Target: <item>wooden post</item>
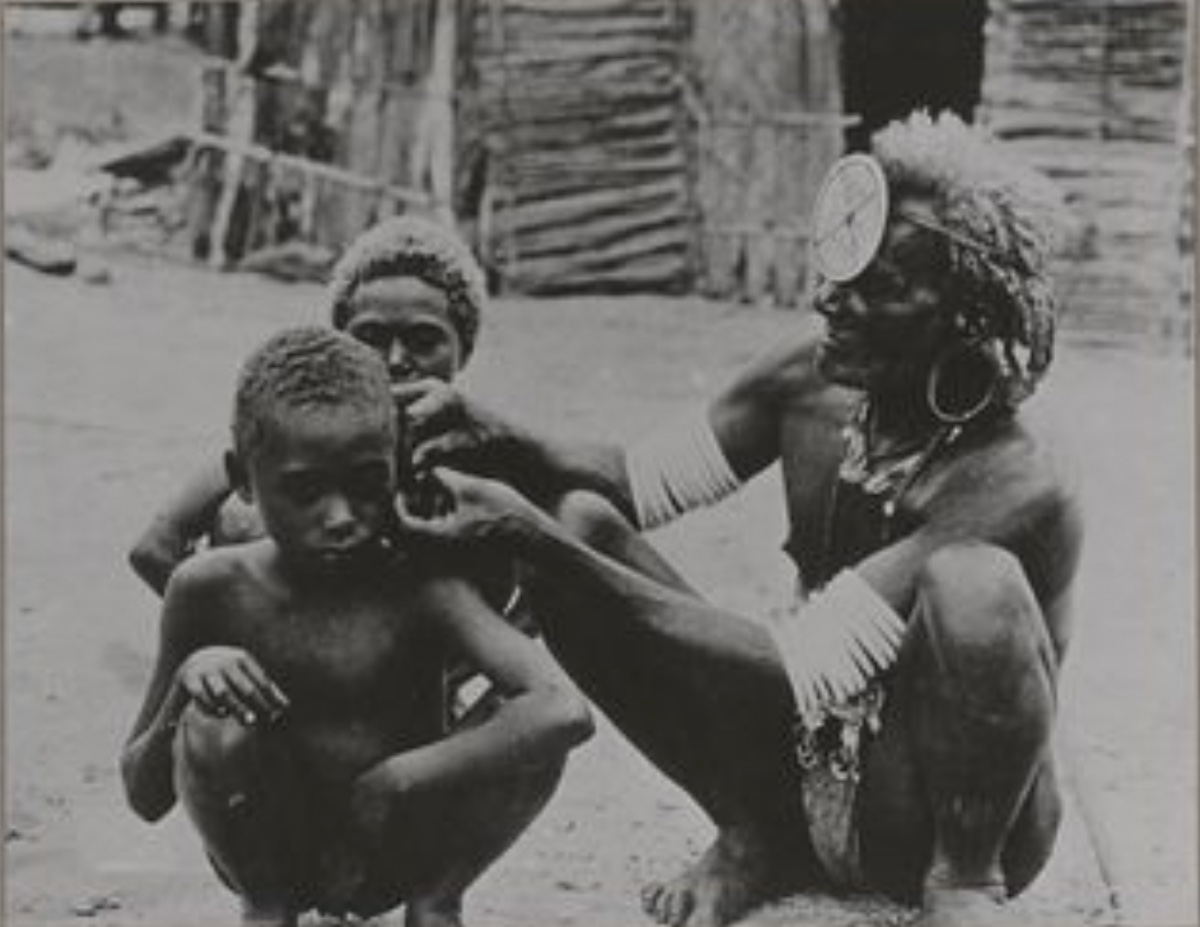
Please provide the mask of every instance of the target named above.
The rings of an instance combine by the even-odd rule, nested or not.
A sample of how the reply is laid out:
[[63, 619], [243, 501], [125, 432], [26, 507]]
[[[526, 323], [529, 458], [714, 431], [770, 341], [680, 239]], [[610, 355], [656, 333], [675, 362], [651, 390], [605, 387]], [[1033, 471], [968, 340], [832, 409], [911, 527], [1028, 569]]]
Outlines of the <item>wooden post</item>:
[[[235, 205], [240, 192], [245, 156], [237, 150], [226, 151], [221, 191], [218, 199], [210, 235], [209, 265], [217, 269], [226, 269], [231, 263], [228, 239]], [[232, 97], [227, 133], [231, 140], [247, 145], [253, 142], [255, 98], [253, 80], [236, 76], [231, 72], [227, 78], [233, 82]]]
[[[758, 0], [736, 4], [723, 0], [695, 0], [694, 46], [703, 96], [699, 106], [707, 118], [700, 131], [700, 175], [697, 187], [703, 214], [704, 287], [708, 294], [787, 306], [796, 304], [803, 284], [803, 248], [796, 247], [795, 229], [805, 224], [820, 178], [840, 153], [841, 103], [837, 64], [837, 37], [830, 11], [832, 0]], [[729, 226], [746, 229], [740, 236], [727, 233]]]
[[453, 112], [456, 36], [456, 3], [452, 0], [435, 0], [436, 8], [431, 66], [425, 85], [425, 93], [418, 113], [410, 160], [410, 186], [419, 189], [428, 189], [431, 195], [435, 218], [447, 225], [453, 225], [454, 149], [454, 116]]

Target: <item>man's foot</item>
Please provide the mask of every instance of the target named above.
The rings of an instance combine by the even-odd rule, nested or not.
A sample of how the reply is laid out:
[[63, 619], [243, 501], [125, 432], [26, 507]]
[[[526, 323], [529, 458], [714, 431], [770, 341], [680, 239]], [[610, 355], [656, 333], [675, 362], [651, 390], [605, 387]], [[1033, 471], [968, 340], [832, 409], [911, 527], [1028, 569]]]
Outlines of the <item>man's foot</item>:
[[721, 927], [739, 918], [753, 907], [777, 893], [780, 887], [772, 876], [779, 869], [779, 861], [771, 861], [769, 852], [761, 843], [724, 831], [694, 865], [669, 882], [648, 884], [642, 893], [642, 905], [647, 914], [657, 922], [672, 927]]
[[285, 905], [276, 905], [256, 904], [243, 899], [242, 914], [242, 927], [296, 927], [298, 922], [296, 912], [289, 910]]
[[913, 922], [912, 927], [1015, 927], [1016, 921], [1012, 912], [1005, 903], [1006, 897], [1003, 887], [987, 887], [983, 888], [950, 888], [926, 890], [921, 915]]
[[461, 899], [450, 900], [427, 898], [414, 898], [406, 904], [405, 927], [462, 927], [461, 912]]

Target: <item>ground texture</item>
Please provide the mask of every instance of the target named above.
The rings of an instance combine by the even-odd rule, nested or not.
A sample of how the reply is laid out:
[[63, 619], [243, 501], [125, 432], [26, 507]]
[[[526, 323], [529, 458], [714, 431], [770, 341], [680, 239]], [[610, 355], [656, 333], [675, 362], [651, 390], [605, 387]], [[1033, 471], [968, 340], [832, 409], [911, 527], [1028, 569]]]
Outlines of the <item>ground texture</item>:
[[[6, 923], [19, 927], [88, 923], [113, 927], [222, 924], [234, 921], [233, 901], [210, 876], [197, 843], [177, 813], [155, 828], [142, 825], [123, 805], [115, 763], [148, 674], [155, 638], [156, 603], [124, 566], [125, 550], [158, 501], [197, 463], [223, 447], [233, 374], [248, 349], [280, 324], [318, 320], [321, 290], [126, 256], [112, 256], [109, 285], [45, 277], [10, 262], [5, 267], [5, 635]], [[1197, 922], [1195, 583], [1192, 364], [1174, 355], [1099, 346], [1068, 336], [1049, 382], [1030, 410], [1057, 423], [1078, 460], [1087, 500], [1088, 533], [1074, 644], [1063, 685], [1059, 743], [1072, 776], [1071, 809], [1052, 868], [1031, 892], [1025, 923], [1076, 926], [1112, 921], [1111, 886], [1126, 922], [1140, 926]], [[492, 308], [468, 383], [516, 413], [560, 432], [630, 438], [699, 401], [755, 353], [807, 323], [799, 316], [683, 300], [500, 301]], [[602, 724], [598, 736], [574, 755], [559, 794], [532, 829], [477, 887], [467, 912], [481, 927], [621, 927], [645, 922], [635, 903], [640, 884], [672, 874], [705, 846], [710, 831], [692, 805]], [[20, 35], [8, 35], [4, 66], [6, 138], [27, 168], [55, 156], [68, 164], [92, 147], [155, 134], [187, 117], [194, 98], [194, 54], [178, 41], [75, 44], [61, 35], [71, 18], [38, 36], [27, 10]], [[730, 608], [758, 615], [787, 588], [778, 476], [770, 473], [726, 506], [663, 532], [660, 543], [699, 587]], [[753, 914], [758, 926], [902, 921], [907, 913], [884, 906], [802, 898]], [[53, 193], [10, 183], [4, 198], [13, 209], [21, 195]], [[79, 217], [68, 212], [50, 225], [72, 232]]]
[[[156, 603], [123, 565], [126, 547], [155, 505], [191, 466], [222, 446], [234, 371], [249, 347], [281, 324], [318, 319], [320, 289], [118, 256], [108, 286], [46, 277], [10, 263], [6, 268], [6, 730], [8, 924], [213, 924], [233, 919], [232, 901], [207, 872], [196, 842], [176, 813], [158, 828], [142, 825], [123, 806], [115, 762], [147, 676], [155, 638]], [[1188, 923], [1195, 915], [1195, 741], [1191, 364], [1183, 359], [1074, 345], [1067, 339], [1051, 381], [1030, 412], [1057, 421], [1080, 462], [1087, 497], [1089, 538], [1079, 595], [1076, 640], [1064, 680], [1060, 737], [1074, 776], [1075, 805], [1054, 872], [1034, 891], [1034, 909], [1043, 923], [1095, 923], [1111, 919], [1101, 882], [1114, 882], [1128, 923]], [[499, 301], [492, 308], [468, 384], [510, 410], [563, 432], [631, 437], [708, 394], [753, 353], [807, 323], [796, 315], [753, 311], [688, 300]], [[669, 875], [705, 845], [709, 830], [694, 808], [607, 728], [576, 754], [549, 812], [480, 885], [469, 908], [480, 925], [641, 923], [635, 892], [643, 881]], [[777, 474], [769, 474], [730, 504], [663, 532], [660, 542], [699, 586], [728, 606], [757, 615], [786, 587]], [[809, 900], [755, 915], [759, 923], [852, 923], [864, 912]], [[903, 912], [882, 910], [876, 920], [903, 919]]]

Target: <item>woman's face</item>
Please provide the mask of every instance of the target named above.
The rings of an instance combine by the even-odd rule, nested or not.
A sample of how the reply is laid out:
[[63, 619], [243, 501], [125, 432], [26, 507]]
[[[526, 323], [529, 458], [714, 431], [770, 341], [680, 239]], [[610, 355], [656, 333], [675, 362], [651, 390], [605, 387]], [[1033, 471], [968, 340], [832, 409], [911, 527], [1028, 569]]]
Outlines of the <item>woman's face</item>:
[[952, 314], [943, 297], [944, 251], [936, 233], [904, 220], [898, 213], [908, 210], [934, 221], [932, 213], [919, 199], [898, 202], [878, 255], [858, 277], [842, 283], [820, 281], [813, 306], [826, 319], [826, 336], [819, 349], [818, 364], [823, 375], [834, 383], [869, 391], [896, 390], [922, 383], [951, 331]]
[[394, 277], [374, 280], [362, 286], [352, 299], [345, 330], [348, 334], [377, 351], [386, 363], [391, 381], [395, 384], [430, 377], [446, 381], [452, 380], [462, 367], [465, 357], [463, 341], [451, 319], [446, 292], [414, 277]]

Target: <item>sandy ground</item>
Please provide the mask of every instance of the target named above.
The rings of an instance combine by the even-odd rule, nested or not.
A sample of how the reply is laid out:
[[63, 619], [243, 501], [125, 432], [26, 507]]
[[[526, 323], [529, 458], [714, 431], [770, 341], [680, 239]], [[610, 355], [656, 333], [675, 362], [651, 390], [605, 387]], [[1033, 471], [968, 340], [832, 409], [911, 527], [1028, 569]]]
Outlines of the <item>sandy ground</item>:
[[[316, 320], [321, 290], [127, 257], [114, 259], [114, 281], [106, 287], [44, 277], [10, 263], [5, 267], [5, 596], [6, 922], [21, 927], [88, 923], [113, 926], [232, 923], [233, 902], [209, 874], [195, 839], [176, 812], [157, 828], [143, 825], [124, 806], [114, 763], [145, 684], [155, 640], [156, 603], [124, 567], [125, 549], [159, 499], [198, 461], [223, 446], [233, 373], [249, 348], [282, 323]], [[1089, 531], [1074, 647], [1063, 686], [1060, 736], [1073, 776], [1076, 807], [1052, 870], [1035, 889], [1043, 924], [1097, 924], [1097, 871], [1106, 868], [1129, 924], [1197, 923], [1195, 582], [1192, 365], [1182, 358], [1101, 348], [1067, 340], [1050, 381], [1030, 411], [1057, 421], [1077, 453], [1087, 494]], [[713, 391], [739, 364], [804, 323], [796, 316], [691, 301], [502, 301], [495, 305], [468, 382], [513, 411], [562, 432], [632, 437]], [[638, 925], [636, 890], [647, 879], [668, 876], [705, 845], [710, 830], [688, 802], [603, 724], [597, 737], [575, 754], [558, 795], [532, 829], [477, 887], [468, 910], [482, 927]], [[63, 38], [74, 20], [27, 12], [5, 48], [5, 130], [50, 151], [66, 130], [76, 147], [154, 134], [191, 112], [194, 53], [177, 40], [77, 44]], [[724, 507], [662, 533], [661, 543], [697, 585], [731, 608], [758, 615], [787, 585], [778, 476], [770, 473]], [[858, 913], [794, 905], [756, 916], [755, 924], [851, 923]]]
[[[107, 287], [41, 276], [9, 262], [6, 266], [6, 635], [7, 923], [26, 926], [87, 922], [107, 925], [224, 923], [233, 920], [233, 902], [208, 873], [193, 837], [177, 812], [157, 828], [141, 824], [123, 805], [114, 762], [139, 700], [155, 638], [155, 601], [124, 568], [124, 550], [157, 501], [198, 460], [222, 446], [233, 374], [248, 348], [280, 324], [317, 319], [321, 290], [128, 257], [114, 259], [114, 280]], [[1057, 420], [1082, 464], [1090, 523], [1076, 634], [1062, 694], [1062, 731], [1072, 768], [1129, 924], [1196, 922], [1196, 733], [1191, 363], [1181, 358], [1090, 347], [1068, 341], [1033, 413]], [[738, 309], [692, 300], [499, 301], [491, 312], [469, 383], [502, 406], [563, 432], [630, 437], [713, 391], [744, 359], [805, 323], [796, 315]], [[469, 908], [480, 926], [642, 924], [634, 896], [641, 881], [670, 874], [706, 842], [709, 830], [692, 806], [606, 728], [574, 757], [560, 792], [542, 819], [480, 884]], [[785, 587], [778, 477], [772, 472], [728, 505], [664, 532], [661, 543], [699, 586], [730, 607], [757, 613]]]

